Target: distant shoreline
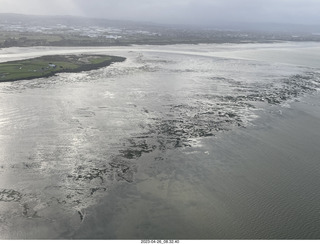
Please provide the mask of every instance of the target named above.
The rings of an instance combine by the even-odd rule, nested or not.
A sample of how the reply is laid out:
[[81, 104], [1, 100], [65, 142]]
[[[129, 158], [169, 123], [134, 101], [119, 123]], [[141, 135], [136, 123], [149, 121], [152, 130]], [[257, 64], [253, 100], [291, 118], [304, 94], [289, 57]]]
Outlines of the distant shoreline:
[[45, 78], [53, 76], [59, 73], [66, 73], [87, 71], [94, 70], [111, 65], [113, 63], [118, 62], [122, 62], [126, 60], [126, 58], [117, 56], [101, 55], [96, 55], [83, 54], [79, 55], [56, 55], [44, 56], [35, 58], [5, 62], [0, 64], [0, 82], [11, 82], [21, 80], [30, 80], [40, 78]]

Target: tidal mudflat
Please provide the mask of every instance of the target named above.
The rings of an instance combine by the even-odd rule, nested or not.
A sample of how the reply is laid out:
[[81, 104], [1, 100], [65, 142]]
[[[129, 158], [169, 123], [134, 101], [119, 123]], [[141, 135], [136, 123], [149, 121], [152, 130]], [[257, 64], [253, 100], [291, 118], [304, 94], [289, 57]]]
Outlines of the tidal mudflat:
[[319, 68], [318, 44], [312, 43], [282, 43], [278, 44], [220, 44], [198, 45], [146, 46], [112, 48], [10, 48], [1, 50], [1, 62], [55, 54], [80, 54], [115, 55], [125, 57], [125, 61], [101, 69], [76, 73], [61, 73], [52, 77], [0, 83], [0, 223], [1, 239], [252, 239], [318, 239], [320, 235], [318, 228], [320, 220], [319, 205], [320, 195], [317, 191], [320, 185], [319, 170], [320, 117], [319, 98], [320, 77]]

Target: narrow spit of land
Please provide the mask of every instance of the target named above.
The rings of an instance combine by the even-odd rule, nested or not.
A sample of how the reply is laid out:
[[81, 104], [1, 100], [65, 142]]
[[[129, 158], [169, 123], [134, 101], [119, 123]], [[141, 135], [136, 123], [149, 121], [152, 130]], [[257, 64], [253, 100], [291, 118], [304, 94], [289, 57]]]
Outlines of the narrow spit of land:
[[2, 63], [0, 63], [0, 82], [14, 81], [21, 80], [28, 80], [37, 78], [48, 77], [52, 76], [58, 73], [67, 72], [76, 72], [87, 71], [97, 69], [108, 66], [115, 62], [121, 62], [125, 60], [125, 58], [116, 56], [102, 55], [85, 55], [62, 55], [44, 56], [25, 60], [13, 61]]

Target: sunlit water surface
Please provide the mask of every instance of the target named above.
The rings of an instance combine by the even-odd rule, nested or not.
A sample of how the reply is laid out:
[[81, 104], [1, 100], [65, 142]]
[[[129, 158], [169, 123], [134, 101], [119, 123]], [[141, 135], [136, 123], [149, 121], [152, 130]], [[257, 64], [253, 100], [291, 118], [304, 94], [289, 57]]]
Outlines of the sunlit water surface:
[[[123, 62], [89, 72], [59, 74], [50, 78], [0, 83], [0, 234], [2, 239], [76, 238], [103, 239], [178, 239], [319, 238], [320, 214], [318, 189], [320, 185], [319, 150], [319, 99], [310, 105], [302, 99], [312, 95], [316, 100], [320, 83], [320, 66], [319, 45], [314, 43], [283, 43], [279, 44], [243, 44], [152, 46], [140, 46], [113, 48], [12, 48], [0, 50], [0, 62], [45, 55], [93, 53], [117, 55], [128, 58]], [[295, 110], [294, 104], [301, 104]], [[300, 111], [310, 111], [306, 115]]]

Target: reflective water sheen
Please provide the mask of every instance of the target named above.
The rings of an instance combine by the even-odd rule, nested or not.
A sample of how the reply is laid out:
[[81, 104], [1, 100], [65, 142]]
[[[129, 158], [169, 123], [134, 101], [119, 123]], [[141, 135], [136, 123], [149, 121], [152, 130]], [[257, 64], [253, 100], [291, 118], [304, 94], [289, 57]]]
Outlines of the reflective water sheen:
[[0, 235], [1, 239], [54, 239], [58, 238], [105, 239], [235, 239], [249, 238], [278, 239], [320, 238], [319, 177], [320, 111], [318, 93], [320, 83], [318, 43], [283, 43], [275, 44], [142, 46], [115, 48], [12, 48], [0, 50], [0, 62], [51, 54], [72, 53], [93, 53], [117, 55], [127, 58], [125, 62], [90, 72], [60, 74], [49, 78], [4, 83], [0, 84]]

